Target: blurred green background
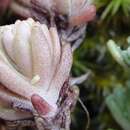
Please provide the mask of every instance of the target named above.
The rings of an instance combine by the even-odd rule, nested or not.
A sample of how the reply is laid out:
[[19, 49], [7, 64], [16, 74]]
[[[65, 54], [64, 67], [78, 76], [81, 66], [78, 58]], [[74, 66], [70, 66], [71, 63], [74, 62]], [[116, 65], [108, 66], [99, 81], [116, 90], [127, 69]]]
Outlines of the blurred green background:
[[[97, 8], [97, 15], [94, 21], [88, 24], [87, 30], [86, 37], [83, 43], [77, 51], [75, 52], [74, 57], [73, 74], [77, 76], [86, 72], [90, 70], [92, 73], [86, 82], [79, 86], [80, 90], [80, 98], [84, 103], [88, 110], [90, 115], [90, 125], [89, 130], [130, 130], [130, 88], [129, 90], [130, 82], [129, 83], [130, 78], [129, 67], [127, 68], [123, 67], [116, 63], [116, 62], [108, 50], [107, 45], [108, 39], [112, 39], [116, 41], [117, 45], [124, 49], [128, 47], [127, 39], [130, 34], [130, 0], [95, 0], [95, 4]], [[75, 111], [73, 121], [74, 129], [81, 130], [86, 130], [87, 120], [86, 115], [79, 102]]]
[[[124, 49], [128, 47], [127, 39], [130, 34], [130, 0], [95, 0], [94, 2], [97, 8], [97, 13], [96, 17], [94, 21], [88, 24], [86, 33], [86, 37], [82, 45], [75, 51], [74, 56], [74, 61], [73, 68], [72, 72], [74, 76], [81, 76], [79, 75], [92, 71], [89, 77], [83, 84], [79, 85], [80, 91], [80, 98], [84, 104], [87, 108], [90, 116], [90, 124], [88, 130], [130, 130], [130, 72], [129, 67], [123, 67], [118, 64], [111, 55], [107, 47], [107, 41], [112, 38], [120, 47]], [[72, 130], [87, 130], [88, 119], [85, 112], [82, 107], [80, 103], [78, 102], [75, 110], [72, 116]], [[1, 17], [0, 22], [1, 25], [9, 23], [12, 23], [16, 18], [9, 11]]]

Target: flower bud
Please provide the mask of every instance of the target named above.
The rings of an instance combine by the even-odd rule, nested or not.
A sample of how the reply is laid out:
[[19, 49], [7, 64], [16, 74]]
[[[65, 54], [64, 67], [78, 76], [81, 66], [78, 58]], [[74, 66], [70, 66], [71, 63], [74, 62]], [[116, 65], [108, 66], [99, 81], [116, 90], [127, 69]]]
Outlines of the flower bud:
[[32, 4], [36, 10], [37, 14], [39, 12], [47, 12], [47, 14], [46, 15], [43, 13], [43, 17], [45, 17], [47, 15], [49, 16], [53, 14], [57, 16], [58, 15], [64, 15], [68, 17], [68, 21], [66, 22], [69, 22], [71, 26], [77, 26], [83, 24], [84, 24], [94, 19], [96, 13], [96, 9], [94, 5], [92, 5], [92, 0], [58, 0], [15, 0], [17, 1], [13, 1], [11, 5], [12, 10], [18, 13], [22, 16], [26, 17], [30, 17], [31, 16]]
[[96, 9], [94, 5], [91, 4], [91, 0], [71, 0], [73, 1], [69, 0], [63, 1], [59, 0], [55, 0], [56, 5], [58, 12], [59, 12], [68, 16], [69, 18], [69, 23], [74, 26], [76, 25], [80, 25], [90, 21], [94, 18], [96, 13]]
[[[23, 97], [27, 100], [31, 101], [33, 95], [39, 95], [40, 98], [35, 98], [38, 99], [43, 100], [43, 104], [37, 104], [41, 107], [46, 105], [50, 107], [48, 112], [42, 112], [50, 115], [49, 113], [55, 112], [57, 107], [56, 103], [59, 97], [60, 91], [65, 81], [68, 79], [72, 64], [72, 55], [71, 48], [69, 44], [63, 44], [60, 42], [58, 34], [56, 28], [52, 27], [50, 29], [45, 25], [35, 21], [29, 18], [28, 20], [24, 21], [18, 21], [14, 24], [0, 27], [0, 64], [0, 83], [13, 93]], [[40, 110], [46, 110], [41, 108], [40, 108]]]

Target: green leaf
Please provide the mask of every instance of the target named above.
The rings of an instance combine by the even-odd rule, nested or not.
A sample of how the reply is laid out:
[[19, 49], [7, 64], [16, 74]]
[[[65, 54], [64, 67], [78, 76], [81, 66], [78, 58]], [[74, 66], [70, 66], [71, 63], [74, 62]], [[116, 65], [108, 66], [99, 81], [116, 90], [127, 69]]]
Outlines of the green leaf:
[[129, 12], [130, 14], [130, 1], [125, 1], [123, 2], [122, 3], [122, 9], [124, 13], [127, 17], [130, 15]]
[[104, 20], [111, 11], [113, 7], [113, 2], [110, 2], [108, 6], [106, 8], [101, 17], [102, 20]]
[[111, 13], [113, 17], [116, 13], [117, 13], [121, 5], [122, 1], [123, 0], [115, 0], [114, 2], [116, 3], [113, 3], [113, 6], [112, 13]]
[[113, 93], [108, 96], [107, 97], [105, 101], [112, 115], [120, 126], [125, 130], [130, 130], [130, 100], [129, 102], [130, 96], [130, 88], [128, 87], [129, 88], [125, 88], [123, 87], [119, 86], [115, 88]]
[[120, 46], [119, 48], [117, 44], [116, 46], [116, 44], [113, 40], [109, 40], [107, 43], [107, 45], [108, 49], [113, 57], [118, 63], [124, 67], [126, 67], [125, 62], [124, 64], [124, 60], [122, 56], [122, 49], [121, 51]]

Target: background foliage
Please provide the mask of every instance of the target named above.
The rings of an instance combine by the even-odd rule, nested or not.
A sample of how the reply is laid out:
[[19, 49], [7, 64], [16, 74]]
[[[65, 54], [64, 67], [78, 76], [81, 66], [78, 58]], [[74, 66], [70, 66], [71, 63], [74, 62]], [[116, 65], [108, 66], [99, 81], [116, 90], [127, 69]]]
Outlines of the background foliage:
[[[123, 48], [127, 48], [128, 44], [127, 42], [127, 38], [130, 34], [130, 0], [94, 0], [97, 8], [97, 15], [94, 22], [88, 25], [86, 38], [80, 48], [75, 52], [74, 61], [73, 72], [75, 75], [79, 75], [86, 72], [86, 71], [91, 70], [92, 73], [88, 80], [80, 86], [80, 93], [81, 91], [80, 97], [88, 109], [90, 114], [91, 122], [89, 130], [130, 130], [130, 100], [129, 96], [130, 88], [129, 90], [130, 83], [129, 68], [124, 68], [118, 64], [116, 62], [109, 52], [106, 44], [109, 39], [115, 40], [117, 44]], [[75, 126], [75, 128], [84, 130], [86, 125], [87, 121], [85, 114], [78, 102], [76, 111], [77, 115], [77, 122], [81, 122], [81, 124], [78, 123], [78, 126]]]

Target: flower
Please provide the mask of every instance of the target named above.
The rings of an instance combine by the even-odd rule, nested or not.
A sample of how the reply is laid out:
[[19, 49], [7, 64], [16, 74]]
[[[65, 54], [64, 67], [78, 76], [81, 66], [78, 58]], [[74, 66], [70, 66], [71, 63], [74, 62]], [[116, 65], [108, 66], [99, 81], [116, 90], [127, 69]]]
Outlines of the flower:
[[96, 9], [94, 5], [92, 5], [92, 0], [67, 0], [63, 1], [59, 0], [54, 0], [56, 7], [56, 8], [58, 11], [59, 12], [63, 14], [66, 14], [69, 18], [69, 22], [72, 26], [84, 24], [90, 21], [94, 18], [96, 13]]
[[31, 11], [33, 7], [35, 8], [37, 13], [40, 12], [44, 12], [48, 13], [46, 14], [43, 13], [43, 17], [47, 17], [45, 16], [48, 15], [48, 16], [52, 14], [57, 15], [55, 16], [60, 15], [61, 17], [61, 15], [65, 16], [64, 15], [68, 17], [68, 22], [69, 22], [71, 26], [77, 26], [83, 24], [84, 24], [94, 19], [96, 13], [96, 9], [94, 5], [92, 5], [92, 0], [14, 0], [11, 5], [11, 9], [15, 12], [25, 17], [29, 17], [34, 14], [31, 14]]
[[[34, 106], [34, 108], [41, 109], [40, 105], [44, 106], [43, 112], [43, 116], [53, 116], [57, 109], [57, 101], [59, 97], [59, 94], [64, 83], [68, 79], [72, 64], [72, 54], [70, 44], [63, 42], [65, 41], [60, 41], [58, 35], [57, 30], [54, 26], [49, 28], [44, 24], [40, 24], [39, 22], [35, 22], [33, 19], [29, 18], [28, 20], [22, 21], [19, 20], [14, 24], [0, 27], [0, 83], [2, 84], [0, 87], [1, 92], [0, 93], [0, 98], [17, 105], [20, 102], [25, 108], [33, 109], [31, 102], [34, 100], [34, 105], [38, 105], [39, 107]], [[49, 109], [47, 112], [45, 108]], [[39, 105], [40, 100], [41, 104]]]
[[79, 47], [79, 46], [82, 42], [85, 36], [86, 28], [87, 23], [95, 18], [96, 13], [96, 9], [94, 5], [92, 4], [92, 0], [14, 0], [10, 5], [11, 10], [24, 18], [32, 17], [33, 18], [41, 23], [43, 23], [49, 26], [56, 26], [58, 30], [59, 36], [62, 37], [63, 40], [70, 43], [73, 47], [72, 46], [73, 50], [74, 50]]

